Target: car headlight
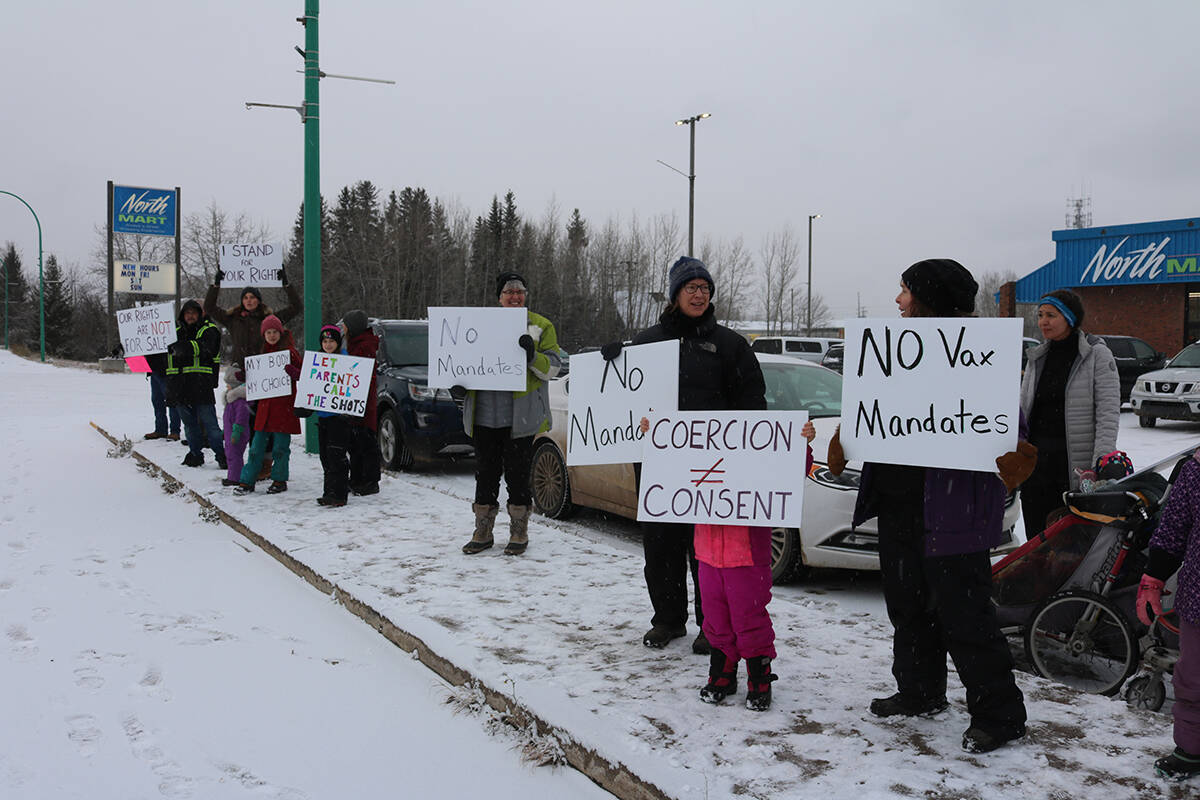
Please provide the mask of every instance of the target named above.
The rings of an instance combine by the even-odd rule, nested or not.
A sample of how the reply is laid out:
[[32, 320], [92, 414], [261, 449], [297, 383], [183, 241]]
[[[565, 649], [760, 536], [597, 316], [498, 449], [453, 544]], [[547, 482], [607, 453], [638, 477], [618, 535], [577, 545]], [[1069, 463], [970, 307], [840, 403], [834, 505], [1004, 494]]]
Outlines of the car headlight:
[[832, 488], [845, 491], [859, 489], [861, 474], [859, 470], [846, 468], [839, 476], [830, 472], [827, 465], [819, 462], [815, 462], [808, 476], [818, 483]]
[[410, 396], [413, 400], [452, 400], [449, 390], [444, 388], [433, 389], [427, 386], [410, 382], [408, 385], [408, 389]]

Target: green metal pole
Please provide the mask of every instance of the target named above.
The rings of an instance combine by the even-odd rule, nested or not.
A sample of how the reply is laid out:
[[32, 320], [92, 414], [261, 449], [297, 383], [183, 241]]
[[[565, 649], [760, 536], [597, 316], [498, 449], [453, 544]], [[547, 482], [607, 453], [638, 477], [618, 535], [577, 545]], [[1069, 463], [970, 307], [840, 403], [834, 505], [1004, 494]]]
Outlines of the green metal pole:
[[[319, 38], [318, 24], [319, 0], [305, 0], [305, 35], [304, 172], [304, 242], [303, 247], [304, 269], [304, 338], [306, 350], [319, 350], [319, 334], [322, 321], [320, 154], [319, 141]], [[306, 452], [313, 453], [318, 452], [316, 418], [312, 415], [306, 423]]]
[[[40, 353], [41, 361], [45, 363], [45, 325], [44, 302], [44, 282], [42, 264], [42, 231], [37, 214], [33, 209], [24, 199], [12, 192], [0, 190], [0, 194], [12, 196], [24, 204], [34, 217], [38, 232], [38, 245], [39, 251], [38, 264], [39, 286], [40, 334]], [[8, 277], [6, 269], [5, 282], [5, 343], [8, 347], [8, 331], [7, 298]]]

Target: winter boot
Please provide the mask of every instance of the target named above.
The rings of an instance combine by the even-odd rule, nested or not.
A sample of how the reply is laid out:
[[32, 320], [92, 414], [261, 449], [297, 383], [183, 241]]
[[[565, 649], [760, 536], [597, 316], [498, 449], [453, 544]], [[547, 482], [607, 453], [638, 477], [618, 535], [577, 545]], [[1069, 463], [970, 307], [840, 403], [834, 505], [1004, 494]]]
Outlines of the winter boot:
[[464, 554], [476, 554], [493, 546], [493, 529], [499, 507], [472, 503], [472, 509], [475, 515], [475, 529], [471, 540], [461, 548]]
[[1010, 741], [1022, 738], [1026, 732], [1025, 726], [1021, 724], [1002, 729], [988, 730], [973, 724], [963, 733], [962, 748], [965, 752], [974, 753], [984, 753], [993, 751]]
[[326, 507], [333, 507], [333, 508], [346, 506], [346, 498], [340, 498], [334, 495], [326, 494], [317, 499], [317, 504]]
[[692, 650], [694, 654], [701, 655], [712, 655], [712, 648], [702, 628], [692, 643]]
[[279, 481], [277, 480], [272, 482], [266, 491], [269, 494], [276, 494], [286, 492], [288, 488], [286, 481]]
[[374, 481], [372, 482], [355, 485], [350, 487], [353, 494], [360, 496], [366, 496], [378, 494], [380, 490], [378, 481]]
[[1155, 771], [1158, 776], [1173, 781], [1183, 781], [1200, 774], [1200, 755], [1195, 755], [1188, 753], [1177, 746], [1171, 755], [1155, 760]]
[[929, 699], [915, 698], [898, 691], [889, 697], [872, 699], [869, 709], [874, 716], [885, 717], [900, 715], [905, 716], [930, 716], [940, 712], [948, 707], [948, 702], [944, 694]]
[[509, 504], [507, 508], [510, 518], [510, 538], [504, 550], [504, 555], [520, 555], [526, 550], [528, 542], [528, 524], [532, 508], [528, 505], [520, 506]]
[[181, 462], [183, 466], [194, 467], [198, 467], [204, 465], [204, 457], [202, 453], [198, 454], [190, 452], [185, 455], [185, 459]]
[[660, 649], [665, 647], [672, 640], [682, 637], [686, 634], [686, 628], [682, 625], [677, 627], [665, 625], [655, 625], [643, 635], [643, 645], [650, 648]]
[[724, 653], [712, 647], [710, 654], [710, 666], [708, 682], [699, 692], [701, 701], [712, 704], [719, 704], [730, 695], [736, 693], [737, 687], [737, 679], [738, 661], [727, 657]]
[[746, 707], [751, 710], [758, 711], [765, 711], [770, 708], [772, 695], [771, 684], [778, 677], [770, 671], [771, 659], [765, 655], [747, 659], [748, 687], [746, 702]]
[[222, 450], [215, 450], [214, 453], [215, 460], [221, 470], [228, 470], [228, 465], [226, 457]]
[[255, 487], [253, 483], [247, 484], [240, 482], [234, 490], [234, 494], [239, 495], [243, 495], [255, 492]]
[[146, 440], [154, 440], [167, 437], [167, 434], [155, 431], [145, 434], [143, 438]]

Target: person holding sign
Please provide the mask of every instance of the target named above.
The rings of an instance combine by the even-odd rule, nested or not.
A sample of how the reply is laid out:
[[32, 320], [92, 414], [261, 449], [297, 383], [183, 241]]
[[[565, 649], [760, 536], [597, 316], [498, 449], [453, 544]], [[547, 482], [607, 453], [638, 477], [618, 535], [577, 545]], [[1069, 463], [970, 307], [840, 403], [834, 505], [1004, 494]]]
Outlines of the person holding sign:
[[1101, 456], [1116, 450], [1120, 411], [1120, 385], [1115, 360], [1102, 338], [1081, 331], [1085, 311], [1079, 296], [1068, 290], [1057, 290], [1041, 297], [1038, 308], [1038, 324], [1045, 341], [1030, 351], [1020, 391], [1021, 409], [1029, 421], [1030, 442], [1038, 448], [1039, 458], [1034, 472], [1020, 488], [1026, 538], [1031, 538], [1045, 529], [1050, 512], [1063, 506], [1063, 493], [1079, 489], [1079, 471], [1091, 470]]
[[223, 422], [225, 455], [227, 463], [227, 475], [222, 480], [222, 486], [237, 486], [240, 482], [241, 472], [244, 466], [244, 457], [251, 436], [250, 407], [246, 397], [246, 389], [243, 370], [235, 364], [226, 368], [225, 375], [225, 384]]
[[[352, 436], [350, 426], [351, 417], [331, 411], [316, 411], [318, 431], [318, 452], [323, 471], [323, 494], [316, 502], [323, 507], [336, 508], [346, 506], [350, 485], [350, 453], [352, 446]], [[320, 332], [320, 344], [322, 352], [330, 354], [342, 352], [343, 334], [337, 325], [325, 325]]]
[[221, 309], [216, 303], [225, 274], [219, 267], [215, 273], [213, 285], [208, 289], [204, 301], [204, 312], [218, 324], [225, 328], [230, 338], [232, 346], [231, 360], [243, 364], [245, 356], [261, 354], [263, 344], [261, 330], [262, 322], [272, 314], [285, 325], [303, 310], [303, 302], [298, 292], [289, 283], [285, 271], [281, 268], [278, 274], [288, 298], [288, 306], [274, 313], [263, 301], [260, 290], [253, 286], [246, 286], [241, 292], [239, 304], [227, 310]]
[[[381, 459], [377, 431], [377, 380], [375, 372], [372, 368], [366, 408], [362, 416], [352, 416], [348, 418], [349, 452], [349, 490], [359, 496], [378, 494], [381, 474]], [[343, 319], [344, 328], [345, 350], [350, 356], [374, 360], [378, 356], [379, 339], [370, 326], [367, 314], [361, 308], [346, 313]]]
[[301, 358], [295, 347], [291, 334], [276, 316], [268, 315], [261, 324], [261, 334], [264, 342], [263, 353], [287, 350], [290, 354], [290, 362], [284, 369], [292, 381], [291, 392], [287, 395], [258, 399], [254, 422], [254, 432], [247, 461], [242, 470], [239, 485], [233, 492], [240, 495], [255, 491], [255, 482], [263, 464], [266, 453], [270, 449], [273, 459], [270, 475], [272, 482], [266, 493], [274, 494], [287, 491], [291, 436], [302, 432], [294, 409], [297, 379], [299, 378]]
[[[931, 715], [946, 709], [947, 652], [964, 684], [971, 722], [961, 742], [967, 752], [988, 752], [1025, 735], [1026, 712], [1022, 695], [1013, 678], [1013, 659], [992, 608], [990, 549], [1000, 542], [1006, 493], [1030, 475], [1037, 450], [1020, 440], [1017, 451], [1000, 456], [996, 461], [999, 473], [869, 462], [863, 466], [852, 526], [878, 516], [878, 545], [885, 604], [894, 629], [892, 670], [899, 691], [888, 697], [871, 700], [870, 712], [878, 717]], [[903, 273], [897, 302], [902, 317], [966, 317], [974, 311], [978, 286], [971, 273], [955, 260], [933, 259], [915, 263]], [[830, 472], [840, 474], [847, 464], [838, 431], [830, 442], [828, 458]]]
[[[711, 300], [716, 290], [712, 278], [702, 261], [686, 256], [678, 258], [668, 272], [670, 302], [656, 325], [635, 335], [632, 344], [679, 340], [678, 411], [725, 410], [766, 410], [765, 383], [758, 361], [745, 337], [717, 322]], [[693, 525], [643, 522], [641, 526], [645, 559], [644, 574], [653, 609], [651, 626], [642, 639], [644, 646], [658, 649], [685, 635], [688, 615], [687, 573], [691, 571], [696, 621], [701, 630], [693, 644], [694, 653], [714, 656], [704, 631], [700, 581], [693, 543]], [[622, 352], [622, 342], [606, 343], [601, 354], [610, 362]]]
[[[498, 512], [499, 481], [503, 473], [508, 492], [508, 510], [510, 518], [510, 539], [504, 550], [505, 555], [520, 555], [526, 550], [528, 542], [528, 522], [532, 510], [529, 478], [534, 436], [551, 428], [548, 383], [561, 368], [555, 328], [548, 319], [529, 310], [527, 331], [518, 340], [526, 355], [526, 389], [518, 392], [467, 390], [463, 413], [464, 429], [473, 439], [477, 461], [475, 502], [471, 505], [476, 518], [472, 539], [461, 548], [465, 554], [476, 554], [493, 546], [493, 528]], [[503, 272], [496, 278], [496, 290], [500, 306], [508, 308], [524, 308], [529, 294], [525, 279], [517, 272]]]
[[223, 469], [227, 468], [221, 432], [216, 421], [214, 388], [218, 385], [221, 335], [219, 329], [203, 314], [200, 304], [192, 298], [183, 303], [177, 323], [175, 342], [168, 346], [166, 358], [167, 403], [178, 408], [186, 434], [189, 451], [182, 462], [184, 466], [198, 467], [204, 464], [203, 446], [206, 442], [213, 450], [216, 462]]

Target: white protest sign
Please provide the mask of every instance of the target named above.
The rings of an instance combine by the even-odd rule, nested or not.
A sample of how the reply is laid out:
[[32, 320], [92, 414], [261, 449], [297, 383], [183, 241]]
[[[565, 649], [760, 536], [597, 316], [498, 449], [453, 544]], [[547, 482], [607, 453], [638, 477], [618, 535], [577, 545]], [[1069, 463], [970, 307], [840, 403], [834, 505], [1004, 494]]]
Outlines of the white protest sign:
[[143, 306], [116, 311], [120, 339], [126, 357], [141, 356], [166, 352], [169, 345], [176, 341], [176, 328], [173, 303], [168, 302], [159, 304]]
[[651, 415], [644, 446], [637, 519], [641, 521], [781, 527], [800, 527], [807, 460], [807, 441], [800, 432], [808, 418], [807, 412], [728, 411], [693, 411]]
[[223, 283], [228, 286], [276, 287], [283, 286], [278, 274], [282, 264], [282, 247], [275, 243], [226, 243], [220, 245], [219, 267], [225, 274]]
[[642, 417], [649, 417], [652, 409], [663, 412], [676, 410], [678, 401], [679, 342], [671, 341], [624, 347], [618, 357], [611, 362], [605, 361], [599, 351], [572, 356], [568, 397], [567, 463], [571, 466], [636, 462], [642, 461], [643, 437], [639, 424]]
[[115, 292], [163, 295], [174, 295], [176, 291], [176, 265], [172, 263], [147, 263], [134, 260], [114, 260], [113, 265], [113, 284]]
[[256, 356], [247, 356], [244, 363], [246, 398], [249, 401], [290, 395], [292, 383], [284, 368], [290, 364], [291, 358], [290, 350], [285, 349]]
[[350, 416], [363, 416], [367, 409], [375, 359], [320, 352], [305, 351], [301, 365], [294, 407], [325, 411]]
[[875, 462], [996, 472], [995, 458], [1016, 448], [1019, 417], [1020, 353], [1023, 321], [1016, 318], [913, 318], [905, 319], [857, 319], [846, 322], [841, 434], [840, 440], [848, 458]]
[[432, 388], [449, 388], [457, 385], [469, 389], [524, 391], [526, 387], [526, 353], [517, 342], [527, 331], [528, 312], [525, 308], [429, 307], [428, 385]]

